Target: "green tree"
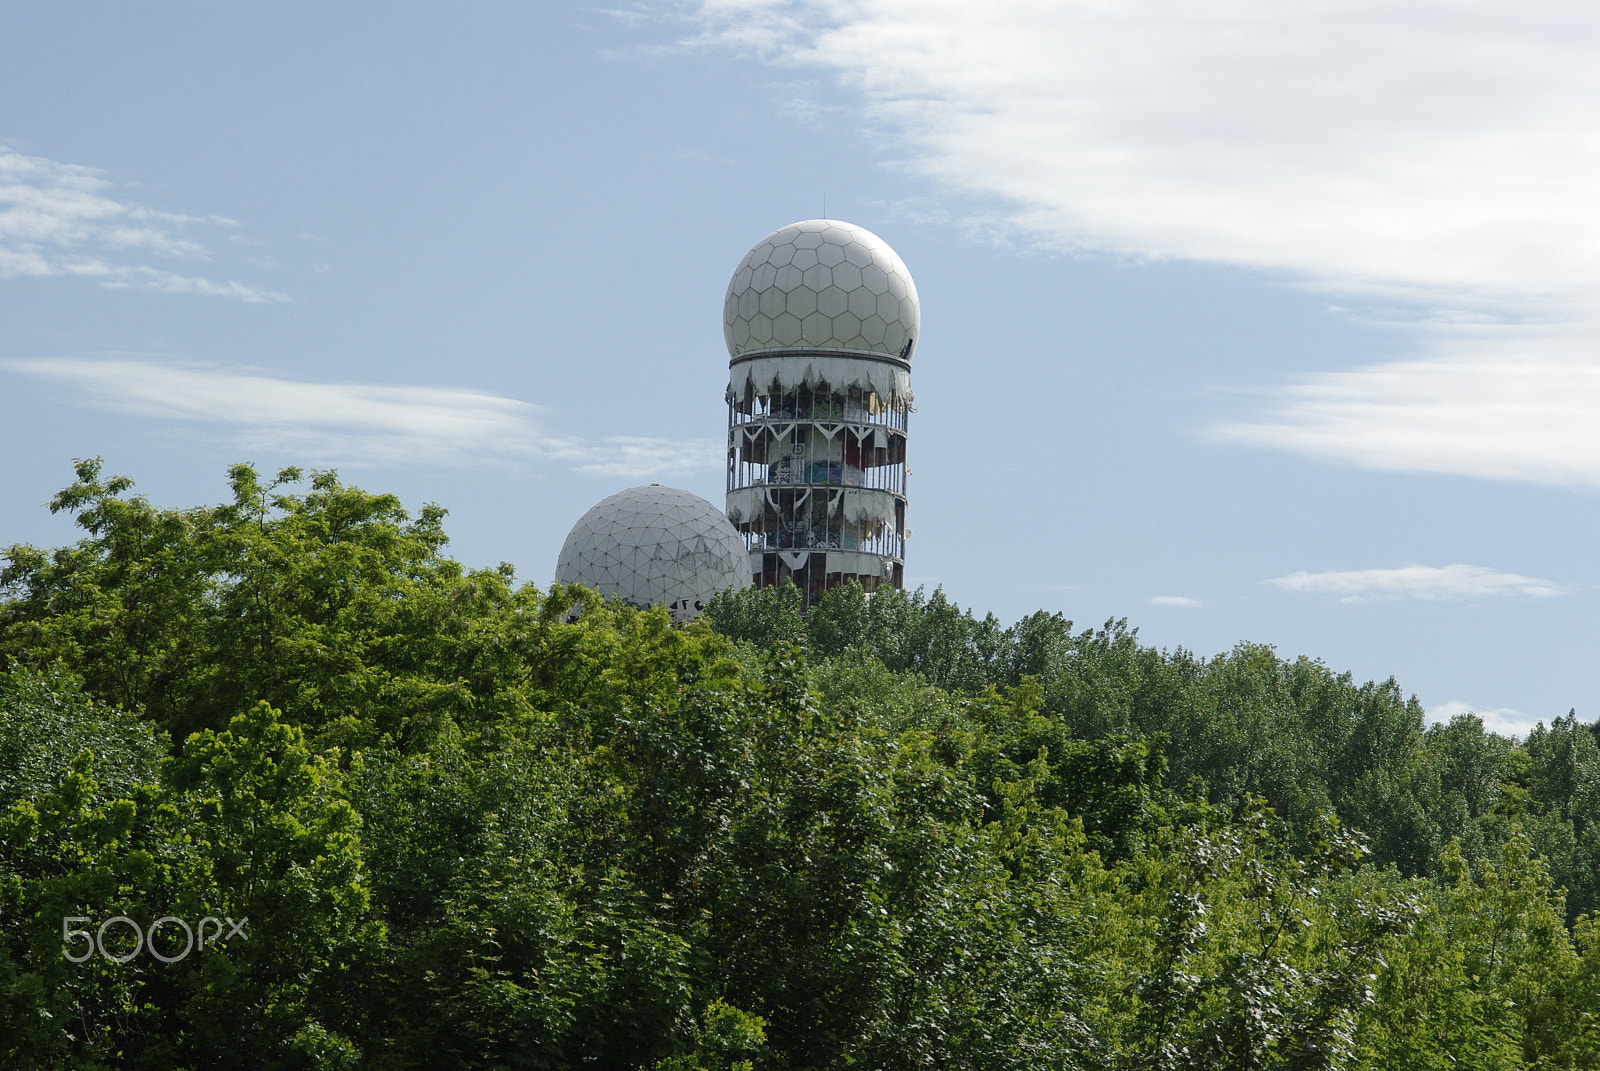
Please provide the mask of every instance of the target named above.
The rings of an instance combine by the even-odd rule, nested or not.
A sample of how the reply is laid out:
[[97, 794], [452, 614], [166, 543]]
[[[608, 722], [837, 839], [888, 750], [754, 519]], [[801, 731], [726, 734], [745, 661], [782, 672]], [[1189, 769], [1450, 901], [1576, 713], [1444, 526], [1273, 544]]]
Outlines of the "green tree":
[[[160, 783], [136, 785], [126, 798], [106, 799], [93, 777], [93, 757], [84, 751], [58, 785], [0, 818], [0, 888], [4, 889], [6, 1020], [18, 1039], [16, 1058], [34, 1066], [181, 1066], [268, 1068], [334, 1066], [357, 1055], [338, 1029], [347, 1013], [348, 973], [380, 935], [363, 918], [367, 907], [356, 814], [339, 794], [336, 768], [304, 747], [302, 736], [263, 704], [235, 719], [227, 731], [195, 735], [165, 768]], [[64, 957], [64, 934], [76, 919], [89, 929], [121, 916], [147, 933], [156, 920], [171, 916], [203, 935], [202, 919], [214, 919], [210, 946], [185, 953], [172, 923], [158, 935], [163, 947], [147, 949], [119, 964], [97, 953], [77, 964]], [[113, 956], [139, 949], [127, 924], [99, 934]]]
[[36, 799], [55, 786], [78, 754], [88, 750], [94, 754], [95, 783], [103, 798], [119, 798], [132, 792], [137, 785], [154, 782], [168, 747], [163, 735], [131, 713], [94, 700], [71, 675], [58, 667], [41, 674], [23, 668], [0, 676], [0, 813], [20, 802]]

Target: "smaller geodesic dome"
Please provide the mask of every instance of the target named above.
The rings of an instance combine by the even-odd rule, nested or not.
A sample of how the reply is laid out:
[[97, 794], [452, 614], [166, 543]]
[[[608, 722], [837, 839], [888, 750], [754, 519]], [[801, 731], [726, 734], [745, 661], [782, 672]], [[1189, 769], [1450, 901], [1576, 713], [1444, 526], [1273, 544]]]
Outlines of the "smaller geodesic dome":
[[664, 603], [676, 621], [694, 619], [718, 590], [751, 586], [753, 572], [743, 538], [720, 509], [688, 491], [655, 485], [632, 488], [607, 497], [584, 514], [568, 535], [557, 560], [556, 581], [563, 583], [580, 583], [641, 608]]

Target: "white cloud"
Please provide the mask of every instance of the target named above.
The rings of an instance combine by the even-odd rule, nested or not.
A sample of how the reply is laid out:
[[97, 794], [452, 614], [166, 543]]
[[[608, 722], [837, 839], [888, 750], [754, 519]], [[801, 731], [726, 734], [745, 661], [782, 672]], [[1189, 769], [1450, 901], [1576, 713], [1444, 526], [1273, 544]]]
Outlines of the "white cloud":
[[725, 444], [718, 440], [669, 440], [654, 438], [610, 436], [582, 448], [583, 460], [576, 464], [577, 471], [589, 475], [634, 478], [676, 472], [689, 472], [718, 468], [725, 463]]
[[76, 402], [123, 414], [216, 425], [237, 445], [294, 453], [311, 461], [456, 465], [491, 459], [511, 463], [557, 462], [585, 474], [633, 478], [694, 471], [721, 464], [721, 450], [712, 442], [613, 437], [596, 441], [553, 433], [541, 426], [539, 406], [503, 396], [453, 388], [308, 382], [265, 372], [176, 363], [139, 356], [0, 360], [1, 369], [70, 387]]
[[1455, 354], [1341, 372], [1320, 373], [1274, 393], [1265, 414], [1212, 429], [1210, 438], [1284, 448], [1377, 469], [1433, 472], [1600, 487], [1600, 367], [1591, 342], [1552, 332], [1540, 337], [1525, 329], [1523, 338], [1492, 354], [1493, 341], [1459, 339]]
[[1441, 567], [1413, 565], [1398, 568], [1313, 572], [1301, 571], [1264, 582], [1291, 593], [1336, 595], [1344, 602], [1390, 599], [1448, 600], [1520, 595], [1536, 597], [1549, 597], [1561, 594], [1561, 588], [1551, 581], [1464, 564], [1452, 564]]
[[139, 261], [136, 255], [145, 254], [168, 259], [210, 260], [208, 247], [184, 233], [196, 226], [233, 227], [235, 221], [219, 216], [198, 217], [160, 211], [112, 197], [112, 184], [96, 169], [19, 154], [0, 145], [0, 278], [66, 276], [93, 278], [105, 287], [230, 297], [253, 303], [288, 301], [287, 295], [257, 286], [177, 273]]
[[1484, 709], [1461, 700], [1453, 699], [1429, 708], [1424, 712], [1428, 723], [1447, 724], [1459, 715], [1476, 715], [1482, 722], [1485, 730], [1504, 736], [1525, 738], [1542, 720], [1511, 708]]
[[1182, 596], [1153, 596], [1148, 601], [1150, 605], [1192, 608], [1198, 608], [1202, 605], [1199, 600]]
[[1262, 270], [1283, 281], [1408, 307], [1419, 358], [1402, 364], [1320, 375], [1268, 395], [1264, 412], [1216, 430], [1219, 437], [1381, 468], [1588, 484], [1600, 474], [1600, 390], [1593, 371], [1600, 345], [1600, 78], [1600, 9], [1556, 0], [1341, 0], [842, 0], [707, 0], [697, 7], [702, 43], [749, 50], [785, 66], [821, 67], [860, 96], [866, 123], [888, 136], [903, 166], [979, 203], [978, 224], [1029, 243], [1140, 258], [1179, 258]]

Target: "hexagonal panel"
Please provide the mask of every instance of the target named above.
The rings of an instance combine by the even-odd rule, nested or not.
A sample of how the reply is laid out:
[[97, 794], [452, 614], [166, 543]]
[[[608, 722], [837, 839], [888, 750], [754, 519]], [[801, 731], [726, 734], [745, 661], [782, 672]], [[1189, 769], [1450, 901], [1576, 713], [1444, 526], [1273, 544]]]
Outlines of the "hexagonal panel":
[[846, 311], [848, 307], [848, 297], [845, 291], [836, 286], [829, 286], [818, 292], [816, 300], [816, 310], [829, 317], [835, 317]]
[[783, 346], [792, 346], [800, 342], [802, 336], [800, 318], [788, 312], [773, 318], [773, 335], [774, 341]]
[[826, 346], [832, 338], [832, 318], [820, 312], [814, 312], [804, 317], [802, 325], [802, 336], [806, 342], [814, 346]]
[[850, 291], [848, 295], [848, 309], [858, 317], [863, 318], [875, 314], [877, 309], [877, 295], [864, 287], [859, 287]]
[[888, 275], [883, 269], [875, 264], [862, 268], [862, 285], [871, 291], [875, 295], [887, 293], [888, 289]]
[[832, 267], [832, 278], [833, 284], [848, 292], [862, 286], [862, 275], [859, 267], [846, 261]]
[[806, 317], [817, 310], [817, 293], [808, 287], [802, 286], [796, 288], [787, 295], [787, 311], [797, 316]]
[[802, 276], [803, 285], [814, 291], [819, 292], [832, 284], [832, 270], [826, 266], [819, 264], [805, 269]]
[[882, 317], [875, 312], [867, 317], [863, 318], [861, 325], [861, 335], [871, 346], [880, 346], [883, 342], [886, 330], [886, 324]]
[[775, 288], [761, 292], [758, 296], [759, 300], [758, 305], [759, 311], [769, 316], [775, 316], [786, 310], [786, 297], [784, 291]]

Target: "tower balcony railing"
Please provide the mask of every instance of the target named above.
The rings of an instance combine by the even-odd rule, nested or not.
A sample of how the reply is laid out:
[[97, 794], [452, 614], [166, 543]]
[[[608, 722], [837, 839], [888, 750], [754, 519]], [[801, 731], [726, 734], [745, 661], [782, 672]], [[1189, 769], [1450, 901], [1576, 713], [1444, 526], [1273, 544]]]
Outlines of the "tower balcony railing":
[[837, 395], [799, 398], [792, 394], [784, 396], [756, 396], [748, 410], [730, 404], [730, 425], [757, 424], [780, 424], [798, 421], [817, 423], [834, 423], [889, 428], [904, 433], [908, 427], [908, 410], [880, 406], [875, 410], [863, 401], [844, 398]]
[[905, 465], [899, 464], [863, 467], [839, 460], [812, 460], [802, 457], [788, 457], [771, 464], [761, 464], [734, 459], [728, 491], [749, 487], [839, 487], [886, 491], [903, 496], [906, 492]]
[[736, 528], [745, 535], [749, 549], [797, 551], [804, 550], [858, 551], [903, 559], [906, 506], [905, 496], [871, 489], [832, 488], [802, 485], [758, 485], [729, 492], [726, 512]]
[[890, 528], [863, 536], [859, 531], [840, 525], [808, 525], [800, 528], [744, 533], [747, 549], [754, 551], [857, 551], [903, 562], [904, 556], [904, 535]]

